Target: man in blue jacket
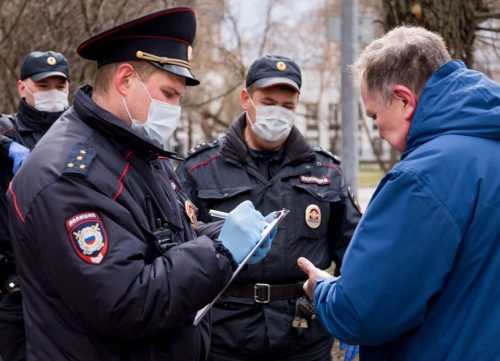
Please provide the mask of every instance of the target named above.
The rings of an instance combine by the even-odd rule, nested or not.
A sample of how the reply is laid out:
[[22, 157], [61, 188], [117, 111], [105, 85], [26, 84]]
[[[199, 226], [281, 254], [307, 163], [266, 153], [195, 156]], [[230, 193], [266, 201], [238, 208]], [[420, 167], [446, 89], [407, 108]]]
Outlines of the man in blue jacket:
[[381, 136], [402, 153], [402, 160], [382, 180], [358, 226], [345, 256], [340, 278], [331, 277], [313, 266], [306, 258], [299, 258], [298, 263], [309, 276], [304, 288], [314, 300], [318, 315], [331, 334], [349, 342], [361, 344], [361, 360], [500, 360], [500, 178], [497, 173], [500, 159], [500, 86], [479, 72], [467, 69], [461, 61], [451, 59], [440, 36], [421, 28], [399, 27], [367, 46], [356, 65], [361, 83], [361, 92], [367, 115], [376, 120]]

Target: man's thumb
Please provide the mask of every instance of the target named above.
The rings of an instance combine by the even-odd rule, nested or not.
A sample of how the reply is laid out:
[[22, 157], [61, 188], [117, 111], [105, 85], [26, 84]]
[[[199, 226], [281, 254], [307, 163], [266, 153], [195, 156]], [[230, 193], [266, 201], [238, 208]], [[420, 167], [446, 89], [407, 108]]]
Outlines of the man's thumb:
[[315, 269], [316, 268], [313, 263], [311, 263], [308, 259], [304, 257], [300, 257], [297, 262], [298, 266], [300, 267], [302, 271], [309, 275], [309, 273]]

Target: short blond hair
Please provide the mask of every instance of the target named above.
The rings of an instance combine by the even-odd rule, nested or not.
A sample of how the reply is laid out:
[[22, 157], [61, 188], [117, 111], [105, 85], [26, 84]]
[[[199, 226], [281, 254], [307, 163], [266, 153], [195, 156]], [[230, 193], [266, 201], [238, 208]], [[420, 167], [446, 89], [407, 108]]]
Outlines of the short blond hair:
[[390, 31], [382, 37], [371, 42], [364, 50], [352, 68], [354, 74], [359, 81], [364, 80], [368, 91], [373, 92], [379, 102], [389, 106], [391, 101], [393, 85], [398, 84], [406, 86], [419, 97], [428, 78], [441, 66], [450, 61], [451, 57], [441, 36], [422, 27], [400, 26]]
[[153, 65], [146, 61], [140, 60], [135, 60], [133, 61], [129, 61], [119, 62], [107, 64], [97, 69], [97, 71], [94, 77], [94, 84], [93, 89], [94, 93], [98, 94], [102, 94], [107, 92], [110, 84], [118, 68], [122, 64], [127, 63], [133, 66], [137, 73], [138, 73], [142, 80], [146, 80], [156, 71], [162, 71]]

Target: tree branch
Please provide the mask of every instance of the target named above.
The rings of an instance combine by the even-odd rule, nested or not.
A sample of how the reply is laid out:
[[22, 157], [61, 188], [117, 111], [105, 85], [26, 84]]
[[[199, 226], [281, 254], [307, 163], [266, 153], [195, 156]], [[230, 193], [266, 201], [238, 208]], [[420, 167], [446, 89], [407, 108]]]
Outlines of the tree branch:
[[490, 19], [500, 19], [500, 12], [489, 12], [487, 13], [476, 13], [475, 18], [480, 22]]
[[15, 19], [10, 28], [10, 29], [7, 30], [4, 36], [0, 41], [0, 45], [3, 44], [4, 41], [9, 38], [11, 33], [17, 28], [17, 25], [20, 19], [22, 14], [27, 6], [28, 0], [25, 0], [20, 9]]
[[196, 107], [201, 107], [210, 103], [211, 102], [224, 97], [229, 94], [241, 85], [241, 83], [239, 82], [229, 88], [224, 92], [220, 94], [210, 98], [202, 102], [198, 103], [185, 104], [184, 107], [188, 108], [189, 107], [193, 108]]
[[500, 34], [500, 28], [489, 28], [478, 26], [477, 25], [476, 30], [480, 31], [484, 31], [499, 32]]

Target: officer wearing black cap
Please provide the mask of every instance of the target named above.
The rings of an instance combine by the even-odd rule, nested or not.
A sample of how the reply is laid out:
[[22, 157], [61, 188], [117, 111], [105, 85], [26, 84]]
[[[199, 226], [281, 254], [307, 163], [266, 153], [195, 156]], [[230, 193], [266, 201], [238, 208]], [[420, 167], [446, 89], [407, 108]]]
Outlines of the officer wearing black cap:
[[241, 90], [240, 99], [244, 112], [234, 120], [224, 137], [194, 148], [177, 170], [183, 187], [190, 190], [189, 196], [198, 208], [200, 220], [210, 221], [209, 208], [225, 211], [244, 200], [251, 200], [262, 214], [283, 207], [291, 211], [282, 224], [270, 251], [261, 263], [250, 266], [239, 274], [236, 280], [226, 291], [213, 310], [213, 325], [210, 361], [289, 360], [329, 361], [333, 341], [314, 314], [313, 307], [303, 293], [302, 284], [306, 279], [296, 264], [297, 257], [308, 255], [325, 270], [334, 260], [338, 275], [343, 256], [360, 216], [360, 212], [348, 193], [338, 159], [330, 153], [309, 145], [294, 124], [295, 116], [301, 85], [301, 71], [292, 59], [280, 56], [268, 55], [255, 60], [247, 72], [246, 87]]
[[[187, 86], [199, 83], [191, 71], [191, 44], [195, 35], [196, 22], [193, 11], [187, 7], [161, 11], [141, 17], [95, 35], [78, 46], [77, 52], [83, 57], [97, 62], [98, 68], [93, 87], [83, 85], [75, 94], [73, 106], [56, 122], [28, 158], [9, 188], [9, 216], [14, 235], [14, 252], [17, 260], [24, 300], [29, 360], [163, 360], [190, 361], [207, 360], [211, 321], [207, 317], [195, 327], [193, 323], [196, 312], [212, 300], [228, 280], [236, 266], [248, 255], [266, 224], [263, 217], [250, 202], [244, 202], [229, 213], [225, 221], [209, 225], [197, 221], [195, 208], [185, 195], [171, 166], [171, 159], [177, 156], [162, 147], [177, 125], [180, 113], [180, 102]], [[258, 262], [270, 247], [267, 242], [248, 262]]]
[[8, 230], [7, 202], [6, 195], [8, 184], [35, 145], [54, 122], [68, 106], [68, 89], [69, 73], [68, 62], [62, 54], [52, 51], [36, 51], [28, 54], [22, 61], [20, 69], [20, 76], [17, 84], [20, 100], [16, 114], [0, 116], [0, 356], [5, 360], [26, 360], [25, 342], [21, 296], [15, 270], [15, 264], [12, 252], [11, 241]]

